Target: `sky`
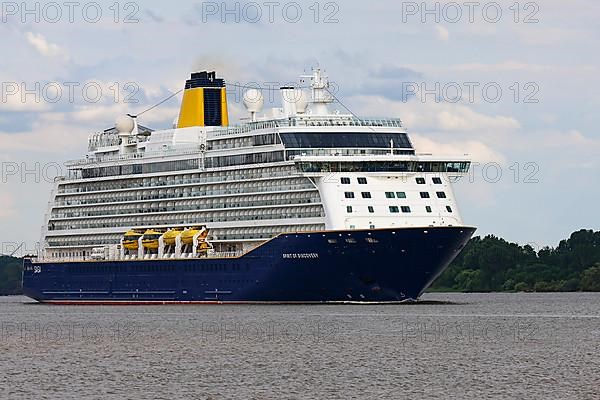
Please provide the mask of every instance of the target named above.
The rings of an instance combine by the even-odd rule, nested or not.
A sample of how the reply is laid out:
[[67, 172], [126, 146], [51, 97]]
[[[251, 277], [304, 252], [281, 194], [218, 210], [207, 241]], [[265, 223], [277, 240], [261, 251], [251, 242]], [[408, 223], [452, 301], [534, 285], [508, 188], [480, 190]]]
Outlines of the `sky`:
[[[456, 2], [343, 1], [209, 2], [119, 1], [69, 3], [1, 2], [0, 16], [0, 253], [9, 253], [22, 243], [20, 253], [36, 249], [55, 176], [66, 172], [63, 162], [85, 156], [88, 134], [111, 127], [120, 114], [141, 112], [182, 88], [191, 71], [214, 69], [230, 83], [276, 87], [299, 81], [298, 77], [317, 65], [326, 71], [338, 98], [358, 116], [401, 117], [418, 152], [444, 154], [470, 154], [474, 162], [471, 175], [460, 180], [455, 187], [464, 223], [478, 227], [478, 235], [492, 234], [533, 247], [555, 246], [577, 229], [600, 229], [600, 133], [600, 51], [599, 2], [592, 0], [521, 2], [510, 1]], [[139, 117], [141, 124], [157, 129], [170, 127], [178, 112], [180, 95]], [[238, 90], [229, 87], [230, 111], [234, 120], [245, 117]]]

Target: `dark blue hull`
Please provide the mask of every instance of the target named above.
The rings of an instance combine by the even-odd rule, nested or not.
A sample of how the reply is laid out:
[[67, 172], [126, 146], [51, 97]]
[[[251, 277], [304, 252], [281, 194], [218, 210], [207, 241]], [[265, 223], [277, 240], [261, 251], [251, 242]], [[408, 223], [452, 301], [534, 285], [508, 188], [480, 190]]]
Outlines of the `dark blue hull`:
[[67, 304], [123, 304], [244, 302], [393, 302], [416, 299], [450, 263], [469, 240], [475, 229], [468, 227], [435, 227], [357, 231], [337, 231], [285, 234], [278, 236], [238, 258], [209, 259], [122, 261], [53, 262], [47, 263], [24, 260], [23, 287], [26, 295], [38, 301]]

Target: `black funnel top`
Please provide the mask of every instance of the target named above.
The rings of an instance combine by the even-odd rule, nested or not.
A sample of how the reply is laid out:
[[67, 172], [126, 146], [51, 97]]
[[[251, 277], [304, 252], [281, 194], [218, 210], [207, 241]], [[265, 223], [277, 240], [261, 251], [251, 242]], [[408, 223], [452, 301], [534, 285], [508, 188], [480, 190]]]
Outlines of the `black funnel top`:
[[216, 79], [216, 72], [212, 72], [202, 71], [202, 72], [191, 73], [191, 78], [187, 80], [185, 85], [185, 89], [200, 88], [221, 88], [225, 87], [225, 81], [222, 79]]

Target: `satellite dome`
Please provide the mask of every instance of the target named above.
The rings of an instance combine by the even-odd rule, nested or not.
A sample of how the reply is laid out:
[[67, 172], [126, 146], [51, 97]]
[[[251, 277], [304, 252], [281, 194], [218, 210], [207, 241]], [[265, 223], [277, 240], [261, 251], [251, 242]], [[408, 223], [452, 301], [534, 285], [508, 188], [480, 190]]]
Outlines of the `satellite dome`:
[[123, 115], [125, 116], [122, 116], [118, 117], [115, 123], [115, 127], [120, 134], [128, 134], [132, 133], [135, 127], [134, 119], [129, 116]]
[[260, 90], [256, 89], [249, 89], [244, 93], [243, 100], [244, 105], [249, 112], [255, 113], [260, 112], [264, 104], [264, 98]]

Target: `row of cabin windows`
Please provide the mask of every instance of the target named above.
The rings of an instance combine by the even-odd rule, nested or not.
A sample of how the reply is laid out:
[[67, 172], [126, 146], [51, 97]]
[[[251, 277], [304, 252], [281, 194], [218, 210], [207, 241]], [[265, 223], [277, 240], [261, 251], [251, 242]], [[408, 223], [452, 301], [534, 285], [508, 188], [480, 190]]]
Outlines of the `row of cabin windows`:
[[[386, 199], [392, 199], [397, 198], [402, 199], [406, 198], [406, 192], [385, 192]], [[345, 199], [351, 199], [355, 198], [354, 192], [345, 192]], [[371, 193], [369, 192], [361, 192], [362, 198], [368, 199], [372, 198]], [[430, 198], [429, 192], [420, 192], [420, 197], [424, 199]], [[447, 197], [446, 196], [445, 192], [436, 192], [437, 197], [442, 199]]]
[[[351, 184], [351, 179], [348, 177], [341, 177], [341, 184]], [[359, 184], [367, 184], [367, 179], [364, 177], [358, 177], [357, 180]], [[425, 178], [421, 177], [417, 177], [416, 179], [416, 183], [419, 184], [424, 184], [426, 183]], [[434, 184], [442, 184], [442, 180], [438, 177], [433, 177], [432, 180]]]
[[[410, 213], [412, 212], [410, 207], [408, 206], [389, 206], [389, 209], [390, 213], [399, 213], [400, 211], [403, 213]], [[347, 213], [353, 213], [353, 206], [347, 206], [346, 209], [347, 209]], [[374, 213], [375, 211], [373, 206], [368, 206], [368, 212], [370, 213]], [[426, 212], [428, 213], [432, 213], [432, 209], [431, 206], [426, 206]], [[453, 212], [451, 206], [446, 206], [446, 208], [447, 212], [451, 213]]]
[[[351, 183], [351, 179], [348, 177], [342, 177], [341, 180], [341, 184], [349, 184]], [[357, 180], [359, 184], [367, 184], [367, 179], [364, 177], [358, 177]]]

